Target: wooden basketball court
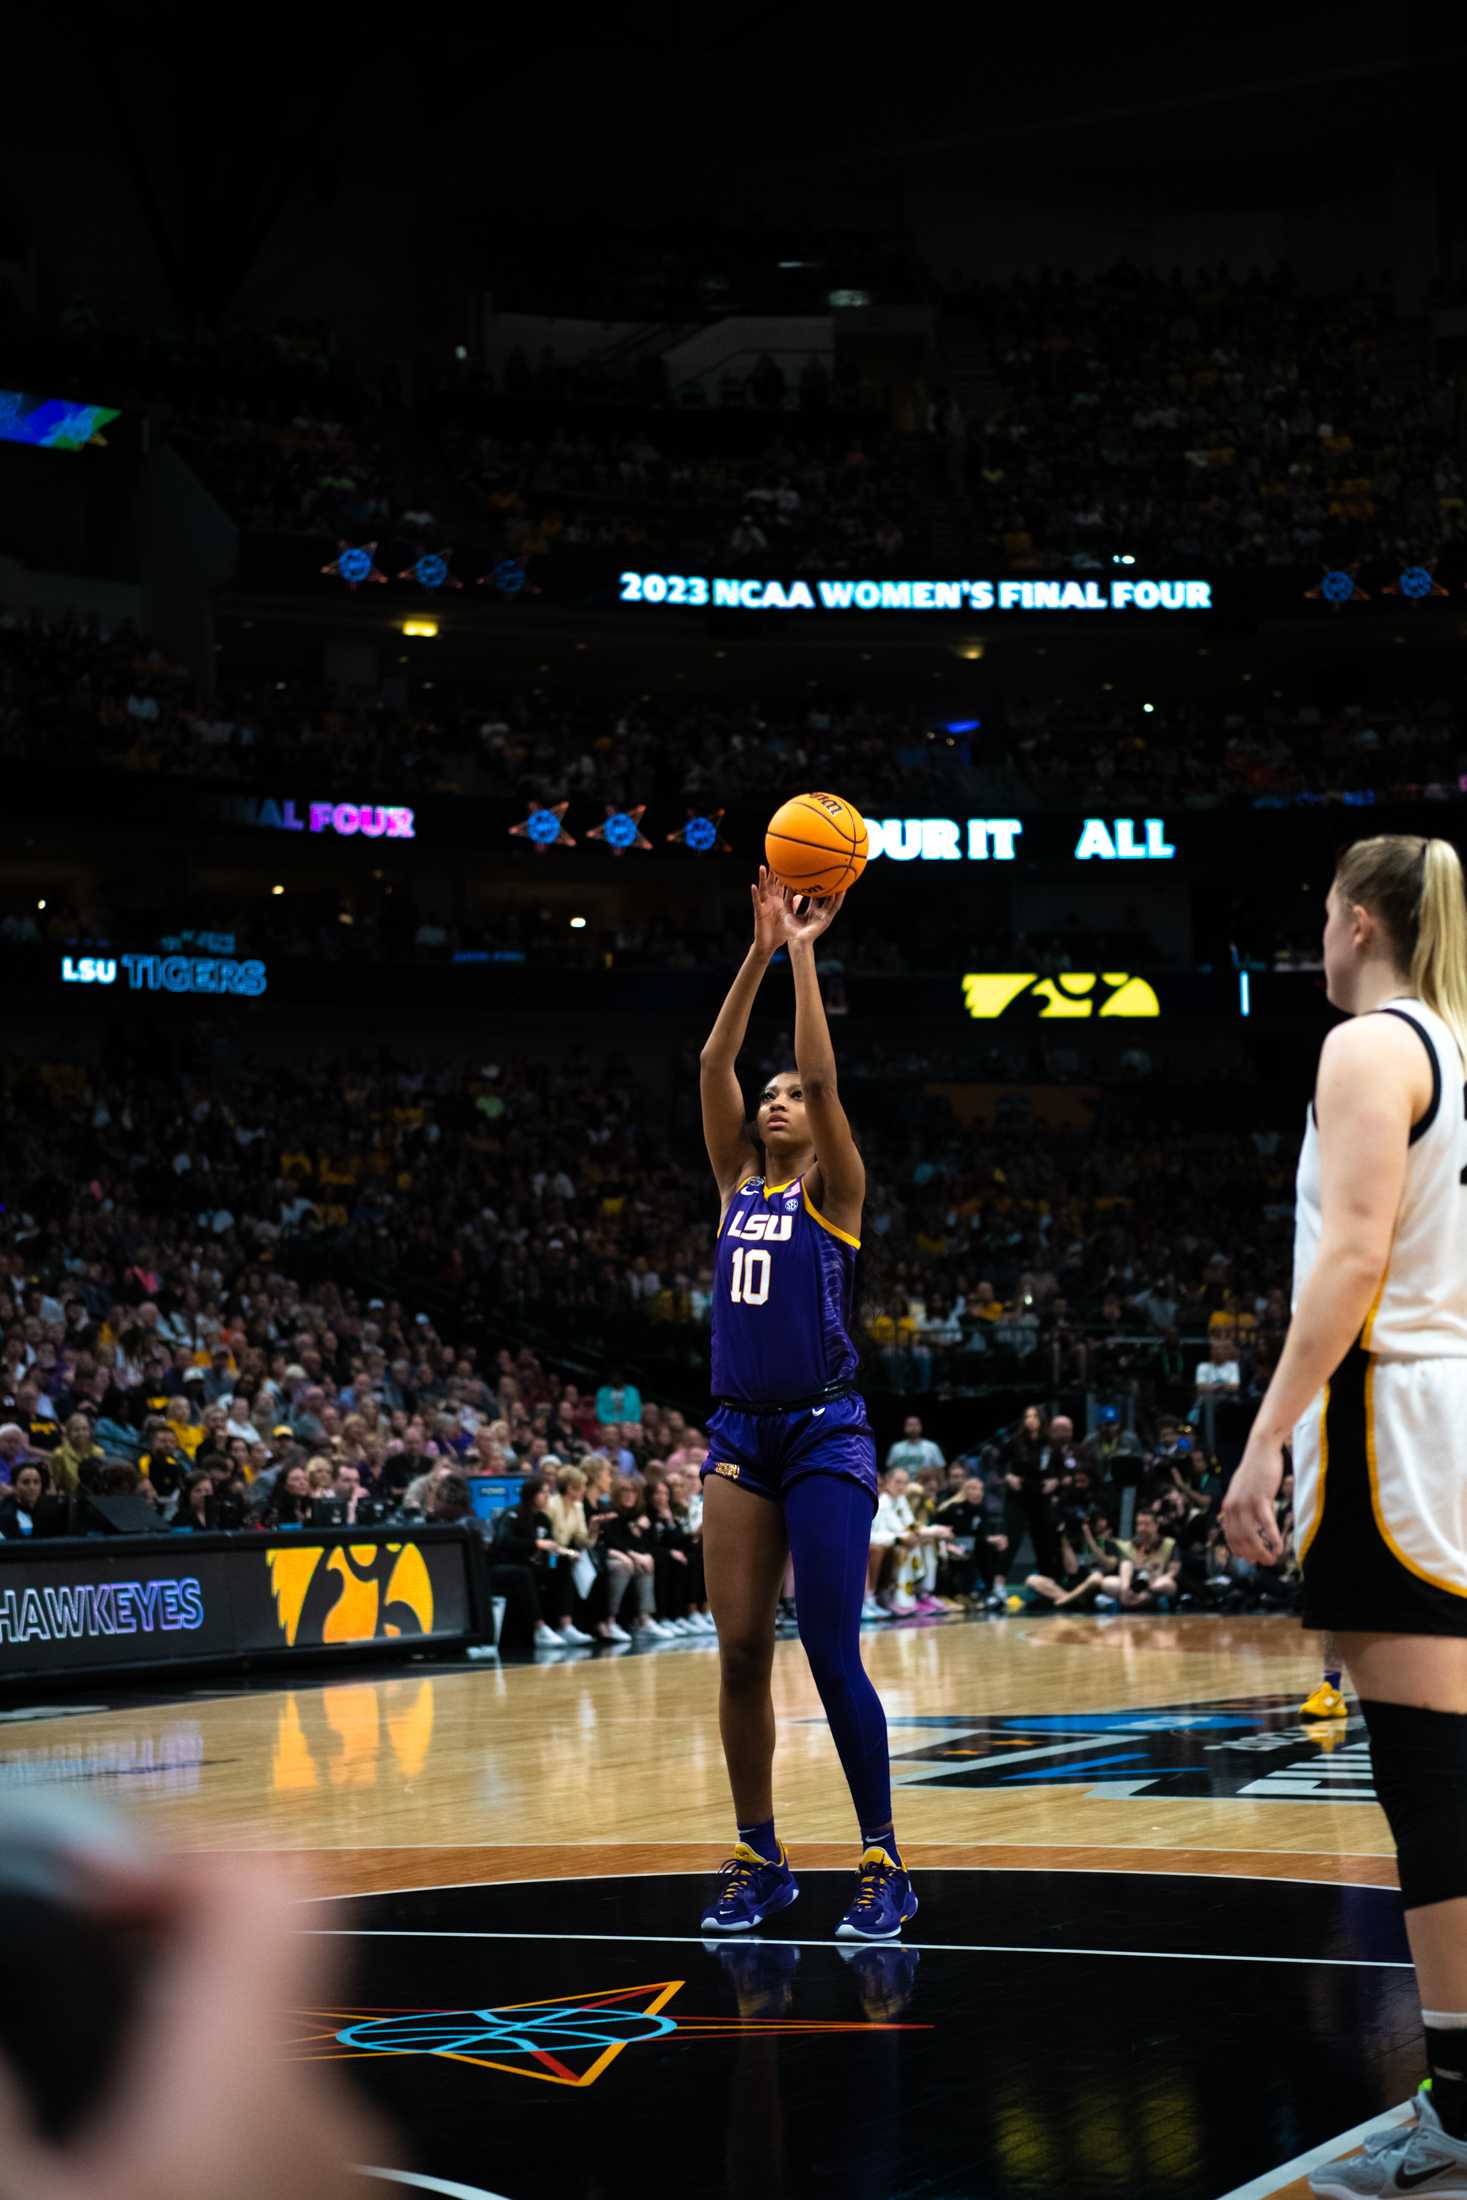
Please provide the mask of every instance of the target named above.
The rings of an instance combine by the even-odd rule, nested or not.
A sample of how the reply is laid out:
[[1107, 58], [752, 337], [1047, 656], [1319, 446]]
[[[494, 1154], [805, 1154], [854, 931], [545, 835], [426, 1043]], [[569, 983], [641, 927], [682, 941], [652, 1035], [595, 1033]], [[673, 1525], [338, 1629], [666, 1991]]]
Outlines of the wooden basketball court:
[[306, 2013], [293, 2052], [349, 2058], [396, 2120], [402, 2141], [390, 2170], [403, 2187], [524, 2200], [610, 2199], [657, 2179], [712, 2195], [897, 2195], [1168, 2194], [1215, 2200], [1304, 2192], [1303, 2173], [1408, 2099], [1419, 2076], [1417, 2016], [1386, 1824], [1372, 1797], [1360, 1721], [1304, 1722], [1296, 1709], [1318, 1677], [1318, 1645], [1288, 1620], [1022, 1618], [868, 1628], [865, 1652], [889, 1714], [897, 1829], [923, 1905], [899, 1949], [833, 1941], [856, 1848], [848, 1798], [797, 1640], [776, 1651], [778, 1821], [803, 1888], [777, 1939], [704, 1944], [700, 1896], [732, 1839], [716, 1721], [717, 1645], [700, 1641], [512, 1666], [355, 1666], [286, 1685], [233, 1680], [60, 1699], [9, 1714], [0, 1748], [5, 1783], [66, 1782], [131, 1810], [151, 1844], [304, 1858], [319, 1896], [302, 1914], [349, 1959], [340, 2007]]

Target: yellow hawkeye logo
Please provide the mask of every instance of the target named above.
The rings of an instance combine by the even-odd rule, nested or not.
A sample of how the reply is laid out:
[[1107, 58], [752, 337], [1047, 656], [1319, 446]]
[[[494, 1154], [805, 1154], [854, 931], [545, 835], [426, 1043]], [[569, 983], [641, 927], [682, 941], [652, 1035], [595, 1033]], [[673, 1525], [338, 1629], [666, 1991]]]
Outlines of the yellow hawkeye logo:
[[1162, 1011], [1154, 988], [1143, 978], [1123, 973], [1088, 973], [1064, 972], [1048, 978], [1035, 973], [965, 973], [962, 982], [968, 1014], [977, 1020], [1000, 1017], [1025, 995], [1039, 1003], [1038, 1020], [1069, 1017], [1157, 1018]]
[[279, 1624], [287, 1646], [294, 1647], [298, 1640], [328, 1644], [432, 1632], [434, 1605], [432, 1586], [424, 1556], [414, 1543], [339, 1545], [328, 1552], [322, 1546], [274, 1549], [266, 1553]]

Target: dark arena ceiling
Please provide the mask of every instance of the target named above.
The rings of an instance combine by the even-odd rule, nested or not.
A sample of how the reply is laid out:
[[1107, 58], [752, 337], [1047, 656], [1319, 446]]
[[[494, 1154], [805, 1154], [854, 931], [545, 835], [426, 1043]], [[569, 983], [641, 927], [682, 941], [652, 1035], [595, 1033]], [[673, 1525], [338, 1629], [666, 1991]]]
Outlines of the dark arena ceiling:
[[1101, 195], [1117, 205], [1236, 208], [1387, 189], [1404, 164], [1431, 174], [1455, 145], [1467, 46], [1460, 19], [1422, 7], [1239, 5], [1224, 13], [1152, 6], [859, 14], [793, 0], [733, 0], [718, 8], [609, 1], [595, 11], [283, 8], [274, 0], [242, 12], [98, 0], [69, 10], [21, 10], [7, 30], [7, 126], [0, 138], [1, 231], [14, 251], [43, 250], [48, 229], [119, 186], [177, 304], [209, 315], [225, 310], [263, 246], [298, 209], [351, 211], [385, 190], [411, 199], [423, 253], [493, 260], [496, 241], [521, 231], [571, 252], [615, 231], [675, 237], [748, 226], [899, 236], [911, 194], [1057, 206]]

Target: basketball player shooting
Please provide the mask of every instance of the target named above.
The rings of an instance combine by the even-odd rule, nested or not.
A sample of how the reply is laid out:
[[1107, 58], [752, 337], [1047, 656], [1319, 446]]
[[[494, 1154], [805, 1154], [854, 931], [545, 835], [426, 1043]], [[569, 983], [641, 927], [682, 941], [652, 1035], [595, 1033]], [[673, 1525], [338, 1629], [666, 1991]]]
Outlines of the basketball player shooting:
[[[814, 944], [839, 914], [845, 894], [800, 901], [762, 866], [752, 894], [755, 937], [700, 1057], [700, 1088], [705, 1140], [721, 1199], [712, 1314], [712, 1412], [704, 1467], [704, 1562], [720, 1645], [720, 1726], [736, 1818], [736, 1844], [701, 1923], [705, 1932], [748, 1932], [793, 1903], [799, 1888], [775, 1828], [772, 1779], [775, 1727], [770, 1685], [777, 1603], [787, 1557], [793, 1558], [799, 1631], [853, 1800], [862, 1842], [854, 1897], [836, 1929], [839, 1938], [893, 1939], [918, 1907], [893, 1834], [886, 1720], [861, 1656], [861, 1622], [876, 1494], [876, 1443], [855, 1378], [858, 1356], [850, 1333], [866, 1174], [837, 1090], [835, 1059], [815, 965]], [[753, 1001], [775, 951], [786, 947], [795, 985], [795, 1065], [764, 1082], [751, 1132], [735, 1068]]]

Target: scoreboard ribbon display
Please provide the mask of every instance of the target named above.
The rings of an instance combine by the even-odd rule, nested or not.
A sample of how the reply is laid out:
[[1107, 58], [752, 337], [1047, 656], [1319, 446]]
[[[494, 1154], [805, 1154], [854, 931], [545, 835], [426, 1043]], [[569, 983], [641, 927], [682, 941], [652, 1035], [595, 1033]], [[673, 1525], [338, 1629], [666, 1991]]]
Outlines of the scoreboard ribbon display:
[[850, 578], [839, 576], [785, 579], [765, 577], [623, 570], [618, 577], [618, 600], [624, 604], [790, 613], [1080, 613], [1207, 613], [1215, 607], [1211, 582], [1201, 578], [1108, 577], [1104, 578]]
[[475, 1537], [455, 1528], [61, 1538], [0, 1547], [0, 1680], [220, 1660], [474, 1639], [479, 1632]]

